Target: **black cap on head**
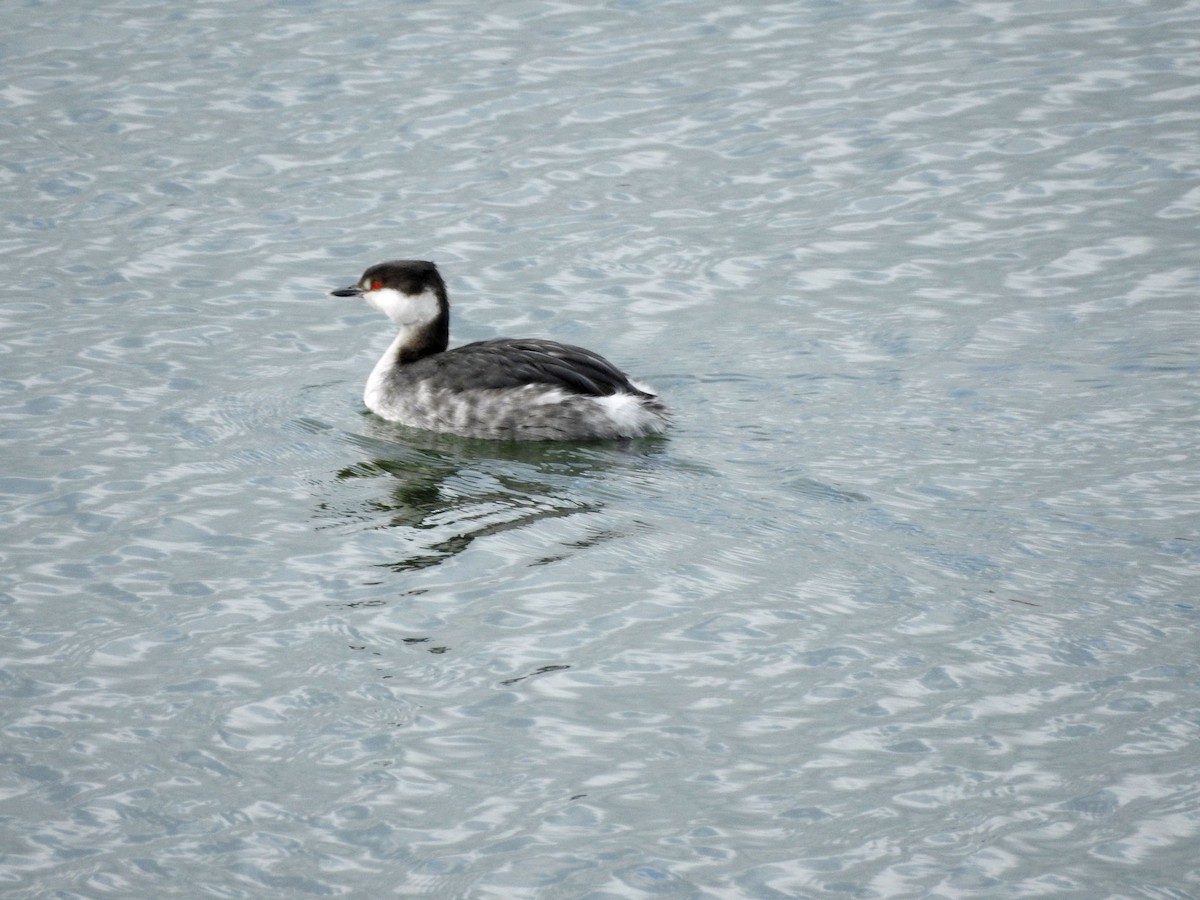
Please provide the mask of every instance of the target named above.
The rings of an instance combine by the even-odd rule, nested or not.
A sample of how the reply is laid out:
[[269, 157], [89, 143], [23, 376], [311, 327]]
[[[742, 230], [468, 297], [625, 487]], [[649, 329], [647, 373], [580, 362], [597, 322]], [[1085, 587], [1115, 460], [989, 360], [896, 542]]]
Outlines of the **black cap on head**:
[[342, 297], [359, 296], [372, 289], [389, 288], [405, 294], [414, 295], [419, 294], [431, 287], [440, 295], [444, 296], [445, 286], [434, 262], [424, 260], [394, 260], [373, 265], [365, 271], [356, 284], [331, 291], [330, 295]]

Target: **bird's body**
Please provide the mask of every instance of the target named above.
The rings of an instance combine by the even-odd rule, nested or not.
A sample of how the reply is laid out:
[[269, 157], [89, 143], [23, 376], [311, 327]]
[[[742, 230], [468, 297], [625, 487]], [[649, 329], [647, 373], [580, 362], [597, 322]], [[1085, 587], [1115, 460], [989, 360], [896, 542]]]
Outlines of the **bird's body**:
[[652, 390], [635, 383], [603, 357], [579, 347], [540, 339], [502, 339], [483, 341], [448, 350], [449, 304], [444, 283], [433, 262], [402, 259], [370, 267], [355, 285], [331, 292], [336, 296], [360, 296], [388, 316], [400, 331], [372, 371], [363, 394], [366, 406], [382, 418], [419, 428], [469, 437], [514, 440], [573, 440], [630, 438], [665, 431], [670, 415]]

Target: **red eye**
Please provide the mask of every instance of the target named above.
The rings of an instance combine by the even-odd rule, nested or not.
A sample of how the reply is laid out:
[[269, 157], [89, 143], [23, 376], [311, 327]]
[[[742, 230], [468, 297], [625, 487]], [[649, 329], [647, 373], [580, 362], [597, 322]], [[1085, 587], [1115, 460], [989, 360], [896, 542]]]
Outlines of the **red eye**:
[[375, 280], [371, 282], [370, 289], [374, 291], [380, 290], [383, 286], [381, 280]]

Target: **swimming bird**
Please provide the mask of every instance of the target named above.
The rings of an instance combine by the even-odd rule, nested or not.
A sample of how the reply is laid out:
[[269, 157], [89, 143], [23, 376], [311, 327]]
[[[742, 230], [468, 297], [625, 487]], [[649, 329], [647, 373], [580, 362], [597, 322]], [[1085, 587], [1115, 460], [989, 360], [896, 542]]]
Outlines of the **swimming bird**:
[[400, 330], [367, 379], [363, 397], [365, 405], [380, 417], [409, 426], [468, 437], [511, 440], [578, 440], [632, 438], [665, 431], [671, 420], [667, 408], [652, 389], [634, 381], [601, 356], [580, 347], [541, 339], [492, 339], [448, 349], [450, 312], [446, 286], [435, 264], [425, 260], [394, 260], [369, 267], [355, 284], [329, 292], [336, 297], [360, 297], [389, 318]]

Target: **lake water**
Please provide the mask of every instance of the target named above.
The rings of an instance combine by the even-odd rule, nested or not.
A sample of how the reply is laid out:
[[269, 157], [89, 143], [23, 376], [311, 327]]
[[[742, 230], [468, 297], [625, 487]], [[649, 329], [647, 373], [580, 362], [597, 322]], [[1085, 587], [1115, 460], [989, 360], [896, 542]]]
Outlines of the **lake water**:
[[[1144, 0], [721, 3], [714, 0], [166, 3], [132, 0], [72, 4], [14, 0], [0, 9], [3, 300], [0, 316], [0, 893], [14, 897], [1056, 897], [1200, 897], [1200, 263], [1200, 2]], [[390, 335], [377, 313], [325, 292], [396, 256], [436, 259], [450, 283], [456, 343], [504, 334], [548, 337], [593, 347], [665, 393], [678, 419], [668, 437], [628, 444], [508, 445], [407, 432], [363, 413], [361, 384]]]

